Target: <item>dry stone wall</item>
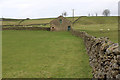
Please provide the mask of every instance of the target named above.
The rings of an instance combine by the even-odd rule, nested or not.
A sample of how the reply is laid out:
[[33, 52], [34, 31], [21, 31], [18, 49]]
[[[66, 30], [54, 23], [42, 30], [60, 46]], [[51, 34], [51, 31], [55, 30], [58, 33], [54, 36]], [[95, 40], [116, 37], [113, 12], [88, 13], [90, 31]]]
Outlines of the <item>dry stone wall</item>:
[[76, 31], [72, 29], [71, 32], [74, 35], [80, 37], [84, 39], [84, 43], [86, 47], [87, 52], [89, 56], [90, 67], [91, 65], [93, 72], [92, 70], [93, 78], [115, 78], [120, 79], [120, 48], [118, 44], [119, 43], [114, 43], [112, 42], [106, 37], [97, 38], [88, 34], [85, 32]]
[[2, 28], [2, 30], [39, 30], [50, 31], [50, 28], [44, 27], [8, 27], [6, 28]]

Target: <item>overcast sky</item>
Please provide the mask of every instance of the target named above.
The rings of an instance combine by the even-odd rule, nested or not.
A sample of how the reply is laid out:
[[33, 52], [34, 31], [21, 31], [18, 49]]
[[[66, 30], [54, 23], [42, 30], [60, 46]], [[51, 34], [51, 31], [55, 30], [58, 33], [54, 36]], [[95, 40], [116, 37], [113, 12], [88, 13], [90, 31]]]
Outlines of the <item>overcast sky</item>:
[[66, 16], [72, 16], [72, 9], [75, 9], [75, 16], [86, 16], [90, 13], [95, 15], [95, 13], [98, 13], [98, 15], [102, 15], [103, 10], [106, 9], [110, 9], [112, 17], [113, 16], [117, 16], [118, 14], [118, 1], [120, 0], [0, 0], [0, 17], [9, 18], [46, 18], [57, 17], [62, 14], [61, 13], [66, 11], [68, 15]]

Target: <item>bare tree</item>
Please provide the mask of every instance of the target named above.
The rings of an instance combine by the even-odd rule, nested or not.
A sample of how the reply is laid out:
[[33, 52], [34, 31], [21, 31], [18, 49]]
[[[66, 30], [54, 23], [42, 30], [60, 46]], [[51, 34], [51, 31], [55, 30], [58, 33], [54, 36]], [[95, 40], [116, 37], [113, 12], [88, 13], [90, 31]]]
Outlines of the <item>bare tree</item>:
[[31, 18], [26, 18], [28, 20]]
[[65, 12], [62, 14], [66, 17], [67, 16], [67, 12]]
[[109, 16], [110, 14], [110, 10], [109, 9], [105, 9], [103, 12], [104, 17], [105, 16]]

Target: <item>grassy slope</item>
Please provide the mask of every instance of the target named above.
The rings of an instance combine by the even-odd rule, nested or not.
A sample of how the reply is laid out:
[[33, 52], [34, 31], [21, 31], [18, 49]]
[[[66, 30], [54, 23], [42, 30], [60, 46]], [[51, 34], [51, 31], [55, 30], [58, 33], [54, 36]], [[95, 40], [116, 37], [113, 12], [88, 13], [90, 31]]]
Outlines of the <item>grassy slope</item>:
[[[118, 28], [118, 17], [82, 17], [81, 19], [74, 24], [74, 29], [75, 29], [88, 32], [90, 34], [97, 37], [109, 37], [112, 41], [117, 43], [118, 41], [118, 30], [117, 32]], [[104, 29], [102, 31], [99, 29]], [[108, 30], [109, 29], [111, 30]]]
[[91, 69], [89, 65], [89, 59], [86, 53], [85, 46], [84, 48], [83, 40], [74, 36], [73, 36], [68, 32], [56, 32], [38, 31], [3, 31], [3, 73], [3, 77], [6, 78], [26, 78], [24, 77], [31, 78], [35, 77], [38, 78], [71, 78], [88, 78], [92, 77], [91, 73]]
[[[47, 19], [34, 19], [26, 20], [21, 23], [21, 25], [24, 25], [35, 24], [48, 23], [52, 20], [54, 19], [52, 18], [47, 18], [49, 19], [45, 18]], [[3, 25], [18, 25], [21, 20], [16, 20], [16, 21], [11, 19], [10, 21], [2, 21], [3, 23]]]
[[[32, 19], [23, 21], [21, 24], [22, 25], [35, 24], [48, 23], [54, 19], [56, 18], [45, 18], [43, 19]], [[10, 21], [3, 21], [3, 25], [18, 25], [18, 23], [22, 20], [18, 20], [16, 21], [11, 19]], [[66, 18], [71, 21], [73, 20], [73, 18], [69, 17]], [[75, 17], [74, 20], [75, 20], [79, 17]]]
[[[73, 22], [73, 18], [71, 17], [67, 17], [67, 19], [71, 21], [72, 22]], [[79, 18], [80, 17], [74, 17], [74, 21]]]
[[5, 25], [19, 25], [17, 24], [21, 21], [2, 21], [2, 24]]
[[[92, 35], [96, 36], [97, 37], [101, 37], [105, 36], [103, 37], [108, 37], [114, 42], [118, 42], [118, 31], [117, 33], [118, 27], [118, 18], [116, 17], [84, 17], [80, 18], [76, 23], [75, 22], [74, 29], [85, 31]], [[45, 19], [38, 19], [26, 20], [20, 24], [23, 24], [21, 25], [34, 24], [48, 23], [55, 18], [47, 18]], [[15, 25], [16, 25], [20, 22], [17, 20], [18, 21], [12, 20], [14, 21], [10, 20], [12, 21], [3, 21], [3, 24], [10, 25], [10, 24]], [[50, 27], [49, 23], [47, 26], [46, 24], [45, 26], [43, 25], [37, 26], [40, 27]], [[71, 21], [73, 20], [72, 17], [67, 17], [67, 19]], [[75, 17], [74, 20], [75, 20], [79, 17]], [[100, 31], [100, 29], [103, 29], [103, 31]], [[107, 30], [110, 29], [110, 31]], [[36, 28], [36, 25], [35, 26]]]
[[48, 23], [53, 20], [52, 18], [50, 19], [38, 19], [26, 20], [20, 24], [22, 25], [35, 24]]

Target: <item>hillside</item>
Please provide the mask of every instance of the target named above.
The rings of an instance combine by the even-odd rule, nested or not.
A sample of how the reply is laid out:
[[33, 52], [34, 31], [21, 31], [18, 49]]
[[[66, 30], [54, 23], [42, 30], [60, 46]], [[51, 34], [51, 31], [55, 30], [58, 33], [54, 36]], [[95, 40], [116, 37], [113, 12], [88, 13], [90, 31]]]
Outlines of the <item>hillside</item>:
[[108, 17], [83, 17], [78, 20], [74, 25], [73, 28], [77, 30], [84, 31], [85, 31], [94, 36], [99, 37], [109, 37], [112, 41], [117, 43], [118, 41], [118, 17], [114, 16], [110, 17], [112, 16]]
[[[51, 19], [16, 19], [16, 20], [12, 19], [11, 20], [7, 20], [6, 19], [2, 21], [3, 25], [19, 25], [19, 23], [20, 23], [20, 25], [29, 25], [29, 24], [41, 24], [41, 23], [49, 23], [51, 20], [53, 20], [52, 18]], [[22, 22], [21, 21], [22, 21]], [[21, 22], [21, 23], [20, 22]]]
[[[74, 20], [75, 22], [73, 28], [77, 30], [84, 31], [85, 31], [94, 36], [99, 37], [108, 37], [114, 42], [118, 42], [118, 18], [117, 16], [112, 16], [106, 17], [102, 16], [94, 17], [96, 16], [88, 17], [82, 16], [84, 17], [75, 17]], [[54, 19], [56, 18], [45, 18], [43, 19], [5, 19], [2, 21], [2, 25], [27, 25], [33, 24], [32, 27], [50, 27], [50, 25], [45, 23], [48, 23]], [[71, 17], [65, 17], [72, 22], [73, 22], [73, 18]], [[11, 26], [7, 26], [9, 27]]]
[[[19, 25], [19, 23], [20, 23], [20, 25], [29, 25], [29, 24], [45, 24], [48, 23], [54, 19], [56, 18], [43, 18], [43, 19], [8, 19], [6, 18], [2, 22], [3, 25]], [[67, 17], [68, 20], [73, 21], [73, 18], [72, 17]], [[78, 17], [75, 17], [74, 20], [76, 20]], [[20, 22], [21, 22], [21, 23]]]
[[106, 16], [100, 16], [96, 17], [81, 17], [75, 24], [77, 23], [85, 25], [92, 24], [113, 24], [118, 22], [118, 17], [116, 16], [104, 17]]

